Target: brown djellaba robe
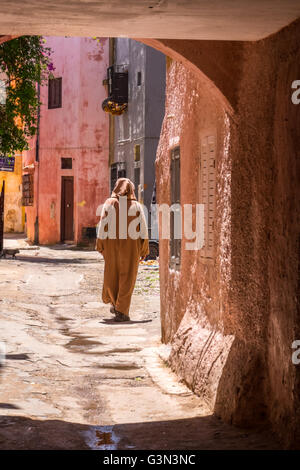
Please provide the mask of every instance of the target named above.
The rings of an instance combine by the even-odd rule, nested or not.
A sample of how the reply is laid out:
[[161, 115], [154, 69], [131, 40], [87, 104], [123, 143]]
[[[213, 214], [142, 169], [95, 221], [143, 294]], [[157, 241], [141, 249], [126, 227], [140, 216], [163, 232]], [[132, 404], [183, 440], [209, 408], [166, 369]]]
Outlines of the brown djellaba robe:
[[[129, 315], [130, 303], [136, 280], [138, 269], [140, 259], [145, 257], [149, 252], [149, 245], [148, 238], [141, 238], [133, 239], [128, 236], [128, 227], [130, 222], [137, 217], [128, 215], [127, 216], [127, 239], [119, 239], [119, 200], [118, 196], [114, 196], [106, 200], [100, 221], [107, 215], [107, 207], [112, 204], [116, 211], [116, 238], [112, 239], [108, 238], [104, 239], [97, 238], [97, 250], [103, 255], [105, 262], [102, 296], [103, 303], [110, 303], [114, 306], [116, 310], [126, 315]], [[146, 222], [142, 208], [133, 196], [127, 198], [127, 214], [129, 207], [134, 204], [138, 206], [138, 210], [137, 214], [141, 214], [142, 223], [146, 225]], [[144, 231], [140, 230], [142, 234], [148, 228], [144, 226]]]

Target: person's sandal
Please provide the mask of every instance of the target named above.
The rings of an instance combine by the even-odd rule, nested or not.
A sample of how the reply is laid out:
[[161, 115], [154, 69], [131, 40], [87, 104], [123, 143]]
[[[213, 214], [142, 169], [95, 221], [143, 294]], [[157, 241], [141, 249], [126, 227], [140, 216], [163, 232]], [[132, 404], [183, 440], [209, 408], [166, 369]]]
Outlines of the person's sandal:
[[115, 308], [111, 303], [110, 312], [115, 314], [116, 312]]
[[130, 317], [129, 316], [115, 310], [116, 315], [115, 316], [114, 321], [119, 322], [121, 322], [130, 321]]

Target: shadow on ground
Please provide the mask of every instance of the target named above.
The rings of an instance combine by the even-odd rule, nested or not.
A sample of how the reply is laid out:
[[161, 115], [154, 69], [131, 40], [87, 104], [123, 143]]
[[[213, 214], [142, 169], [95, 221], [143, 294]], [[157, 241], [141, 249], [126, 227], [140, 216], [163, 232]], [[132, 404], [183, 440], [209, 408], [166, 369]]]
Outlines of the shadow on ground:
[[5, 360], [29, 360], [30, 358], [28, 354], [6, 354], [5, 358], [7, 359]]
[[[279, 446], [268, 433], [256, 433], [245, 431], [223, 424], [215, 416], [207, 416], [187, 419], [124, 424], [103, 427], [86, 425], [58, 420], [35, 420], [18, 416], [0, 416], [0, 449], [41, 450], [47, 449], [60, 450], [89, 449], [88, 442], [93, 444], [91, 448], [101, 450], [114, 449], [127, 450], [131, 449], [144, 450], [198, 450], [205, 449], [209, 450], [246, 449], [278, 449]], [[106, 447], [109, 442], [114, 442], [113, 447]]]
[[89, 426], [57, 420], [36, 420], [25, 417], [17, 416], [0, 416], [0, 450], [63, 450], [90, 449], [85, 442], [82, 433], [90, 428]]
[[124, 325], [141, 324], [148, 323], [153, 321], [152, 319], [146, 320], [131, 320], [123, 322], [117, 322], [112, 318], [106, 318], [101, 321], [98, 323], [117, 325]]
[[8, 403], [0, 403], [0, 409], [21, 409], [18, 406]]
[[168, 450], [220, 450], [263, 449], [278, 449], [279, 445], [270, 434], [265, 432], [253, 433], [253, 431], [243, 430], [222, 423], [219, 419], [211, 415], [186, 419], [117, 425], [114, 428], [114, 432], [119, 438], [118, 449], [124, 449], [133, 448], [137, 449]]
[[40, 263], [61, 264], [95, 264], [99, 263], [99, 259], [74, 258], [49, 258], [36, 256], [28, 256], [16, 255], [14, 261], [16, 260], [24, 262], [33, 263]]

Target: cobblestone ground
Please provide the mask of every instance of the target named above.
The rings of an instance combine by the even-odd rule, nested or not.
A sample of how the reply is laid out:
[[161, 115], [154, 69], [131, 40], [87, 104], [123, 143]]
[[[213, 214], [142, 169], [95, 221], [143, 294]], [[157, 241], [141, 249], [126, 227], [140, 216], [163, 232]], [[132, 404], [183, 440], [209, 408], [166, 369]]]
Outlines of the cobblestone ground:
[[5, 240], [7, 247], [17, 246], [22, 249], [15, 259], [8, 258], [0, 260], [0, 340], [6, 349], [6, 359], [0, 370], [0, 449], [250, 449], [274, 448], [279, 447], [268, 434], [255, 434], [225, 425], [212, 415], [200, 398], [193, 395], [164, 364], [158, 353], [164, 350], [160, 343], [159, 295], [158, 266], [141, 265], [132, 302], [131, 323], [114, 324], [108, 307], [101, 302], [101, 289], [103, 273], [103, 259], [98, 253], [91, 251], [76, 251], [65, 246], [49, 247], [29, 247], [22, 238]]

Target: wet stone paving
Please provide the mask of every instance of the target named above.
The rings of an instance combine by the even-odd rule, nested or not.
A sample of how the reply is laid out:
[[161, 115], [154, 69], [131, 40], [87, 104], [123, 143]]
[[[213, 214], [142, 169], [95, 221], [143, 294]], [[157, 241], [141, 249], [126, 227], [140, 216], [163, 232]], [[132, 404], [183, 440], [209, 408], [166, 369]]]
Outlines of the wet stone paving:
[[108, 306], [100, 301], [104, 262], [97, 252], [71, 249], [66, 246], [46, 247], [30, 247], [22, 240], [14, 240], [20, 250], [15, 259], [9, 258], [0, 260], [0, 343], [5, 347], [6, 357], [0, 368], [0, 449], [204, 449], [279, 448], [268, 435], [255, 434], [226, 425], [214, 416], [204, 403], [181, 383], [164, 362], [168, 347], [160, 344], [160, 303], [158, 262], [141, 263], [132, 302], [131, 321], [122, 324], [114, 323]]

